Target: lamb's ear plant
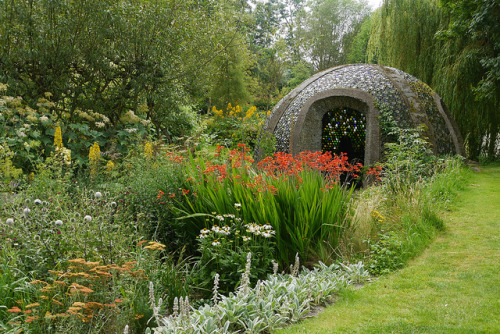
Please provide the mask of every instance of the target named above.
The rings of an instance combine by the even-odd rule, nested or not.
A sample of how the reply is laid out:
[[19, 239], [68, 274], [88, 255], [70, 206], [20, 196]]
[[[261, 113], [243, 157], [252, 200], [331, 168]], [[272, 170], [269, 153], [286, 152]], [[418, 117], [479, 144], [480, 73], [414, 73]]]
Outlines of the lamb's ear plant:
[[159, 318], [161, 325], [151, 330], [147, 329], [146, 333], [232, 333], [236, 332], [257, 333], [274, 330], [283, 326], [288, 323], [300, 320], [309, 312], [312, 305], [324, 304], [329, 302], [334, 294], [347, 287], [353, 282], [361, 282], [370, 276], [361, 263], [341, 266], [334, 264], [328, 266], [321, 263], [315, 268], [310, 270], [304, 268], [303, 272], [296, 276], [288, 275], [270, 275], [265, 281], [260, 281], [251, 289], [247, 284], [248, 271], [249, 265], [243, 275], [242, 284], [235, 293], [230, 293], [226, 296], [220, 296], [220, 300], [212, 305], [206, 304], [191, 310], [189, 317], [174, 313], [163, 317], [156, 313]]

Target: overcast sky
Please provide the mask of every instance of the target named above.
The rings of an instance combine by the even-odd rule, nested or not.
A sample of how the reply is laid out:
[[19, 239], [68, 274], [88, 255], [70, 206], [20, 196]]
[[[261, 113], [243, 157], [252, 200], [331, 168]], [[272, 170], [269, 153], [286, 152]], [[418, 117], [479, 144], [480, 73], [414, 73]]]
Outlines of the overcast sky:
[[380, 6], [382, 2], [382, 0], [368, 0], [369, 5], [374, 9]]

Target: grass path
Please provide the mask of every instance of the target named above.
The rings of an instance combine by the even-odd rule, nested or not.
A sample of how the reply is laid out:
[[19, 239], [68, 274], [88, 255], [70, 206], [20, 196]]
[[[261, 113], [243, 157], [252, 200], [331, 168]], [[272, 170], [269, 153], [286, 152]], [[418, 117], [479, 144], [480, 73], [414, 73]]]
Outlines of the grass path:
[[470, 185], [466, 191], [462, 192], [454, 208], [449, 212], [445, 213], [446, 231], [440, 235], [424, 253], [409, 263], [407, 267], [388, 276], [383, 277], [359, 290], [345, 292], [334, 305], [330, 306], [320, 315], [276, 332], [280, 334], [303, 333], [500, 333], [500, 165], [481, 168], [481, 173], [474, 173]]

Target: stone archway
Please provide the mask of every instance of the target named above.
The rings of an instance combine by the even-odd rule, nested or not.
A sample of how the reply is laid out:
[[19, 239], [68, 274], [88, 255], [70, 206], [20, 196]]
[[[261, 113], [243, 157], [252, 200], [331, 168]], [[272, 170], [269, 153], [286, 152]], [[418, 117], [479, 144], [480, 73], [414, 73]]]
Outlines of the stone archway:
[[328, 111], [337, 108], [347, 108], [355, 110], [363, 114], [366, 120], [365, 132], [364, 163], [367, 165], [373, 164], [379, 160], [381, 147], [379, 123], [378, 119], [379, 113], [377, 108], [375, 107], [373, 97], [369, 94], [363, 91], [355, 89], [333, 89], [321, 93], [310, 98], [303, 106], [300, 111], [291, 135], [290, 150], [291, 154], [297, 154], [303, 151], [322, 151], [322, 143], [323, 118]]

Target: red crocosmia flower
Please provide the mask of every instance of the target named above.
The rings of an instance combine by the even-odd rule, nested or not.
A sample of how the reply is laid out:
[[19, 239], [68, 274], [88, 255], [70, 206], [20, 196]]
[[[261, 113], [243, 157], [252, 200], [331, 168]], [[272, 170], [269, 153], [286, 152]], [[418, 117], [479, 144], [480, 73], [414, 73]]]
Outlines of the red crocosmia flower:
[[183, 195], [187, 195], [189, 192], [190, 191], [186, 189], [182, 189], [182, 193]]
[[159, 189], [158, 193], [157, 199], [163, 198], [162, 197], [164, 194], [164, 192], [160, 190]]

